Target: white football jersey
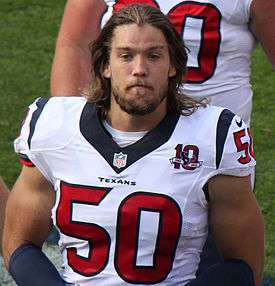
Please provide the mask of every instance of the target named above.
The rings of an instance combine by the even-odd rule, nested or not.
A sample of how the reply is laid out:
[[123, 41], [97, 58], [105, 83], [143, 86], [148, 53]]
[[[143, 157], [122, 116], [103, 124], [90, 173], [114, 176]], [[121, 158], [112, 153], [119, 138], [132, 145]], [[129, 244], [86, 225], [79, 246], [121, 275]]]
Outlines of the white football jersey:
[[250, 5], [253, 0], [232, 0], [228, 1], [214, 0], [189, 1], [183, 0], [119, 0], [115, 1], [105, 0], [109, 8], [103, 20], [103, 25], [113, 12], [128, 4], [135, 3], [145, 3], [155, 7], [159, 7], [164, 14], [167, 14], [177, 30], [182, 36], [186, 45], [190, 52], [188, 55], [188, 72], [185, 79], [186, 83], [183, 89], [184, 93], [190, 96], [197, 98], [208, 97], [214, 105], [219, 105], [229, 109], [240, 116], [248, 125], [250, 122], [250, 118], [252, 107], [252, 92], [250, 82], [250, 61], [251, 53], [255, 45], [255, 40], [248, 27]]
[[52, 219], [60, 234], [59, 246], [63, 256], [64, 268], [63, 276], [66, 281], [75, 285], [119, 286], [126, 285], [184, 285], [194, 278], [199, 262], [200, 254], [206, 238], [208, 229], [208, 205], [203, 188], [211, 177], [220, 174], [243, 176], [250, 174], [255, 163], [249, 130], [243, 121], [228, 110], [213, 106], [199, 109], [190, 116], [167, 115], [159, 125], [134, 144], [124, 147], [119, 147], [104, 128], [96, 113], [93, 105], [81, 97], [56, 97], [48, 100], [39, 99], [31, 105], [20, 135], [15, 142], [15, 150], [28, 165], [32, 162], [55, 188], [56, 194], [56, 201], [52, 211]]

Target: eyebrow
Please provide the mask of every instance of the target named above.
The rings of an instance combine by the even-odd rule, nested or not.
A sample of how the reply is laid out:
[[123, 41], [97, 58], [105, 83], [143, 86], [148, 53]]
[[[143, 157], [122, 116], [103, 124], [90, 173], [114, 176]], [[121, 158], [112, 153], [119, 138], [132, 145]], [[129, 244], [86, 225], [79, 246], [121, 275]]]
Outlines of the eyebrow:
[[[114, 47], [114, 49], [120, 51], [120, 50], [123, 51], [132, 51], [139, 50], [135, 47], [131, 48], [133, 47], [124, 46], [126, 47], [120, 46], [122, 47]], [[150, 47], [144, 50], [145, 51], [149, 51], [147, 52], [158, 50], [165, 50], [165, 46], [161, 45], [162, 46], [156, 46]]]

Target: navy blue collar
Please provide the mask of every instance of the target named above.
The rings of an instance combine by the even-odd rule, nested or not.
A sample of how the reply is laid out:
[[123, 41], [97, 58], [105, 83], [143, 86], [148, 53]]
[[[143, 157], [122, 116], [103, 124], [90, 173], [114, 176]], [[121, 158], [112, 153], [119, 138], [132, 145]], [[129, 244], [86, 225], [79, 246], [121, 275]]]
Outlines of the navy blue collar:
[[[179, 115], [170, 113], [169, 112], [166, 116], [158, 125], [139, 140], [133, 144], [121, 148], [112, 138], [103, 126], [97, 114], [94, 104], [87, 102], [83, 109], [80, 120], [80, 130], [85, 139], [103, 156], [116, 173], [120, 173], [132, 164], [138, 160], [159, 147], [163, 144], [168, 141], [179, 119]], [[127, 162], [125, 166], [119, 168], [113, 165], [114, 156], [115, 152], [117, 154], [122, 153], [127, 155]]]

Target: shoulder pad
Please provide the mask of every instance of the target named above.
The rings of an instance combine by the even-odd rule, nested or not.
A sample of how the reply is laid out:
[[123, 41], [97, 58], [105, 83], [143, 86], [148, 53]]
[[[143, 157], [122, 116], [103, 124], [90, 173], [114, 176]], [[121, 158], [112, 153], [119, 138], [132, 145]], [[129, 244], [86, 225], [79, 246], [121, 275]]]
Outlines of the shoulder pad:
[[53, 97], [49, 99], [39, 98], [34, 103], [29, 106], [29, 111], [21, 130], [20, 136], [15, 140], [15, 148], [18, 153], [25, 153], [24, 150], [37, 151], [61, 148], [69, 142], [72, 137], [77, 131], [78, 124], [75, 124], [81, 115], [82, 109], [86, 102], [86, 99], [79, 97]]
[[216, 161], [216, 168], [225, 169], [236, 169], [240, 170], [248, 169], [256, 164], [255, 157], [253, 149], [253, 144], [251, 135], [248, 127], [240, 117], [234, 114], [227, 110], [224, 110], [221, 114], [219, 121], [217, 130]]

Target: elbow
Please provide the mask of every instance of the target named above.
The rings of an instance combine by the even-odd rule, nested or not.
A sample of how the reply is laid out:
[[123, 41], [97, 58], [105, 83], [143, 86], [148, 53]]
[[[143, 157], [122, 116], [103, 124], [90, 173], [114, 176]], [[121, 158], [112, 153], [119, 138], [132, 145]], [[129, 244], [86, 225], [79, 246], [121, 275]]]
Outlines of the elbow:
[[2, 251], [3, 255], [4, 265], [7, 270], [9, 270], [9, 264], [10, 258], [13, 252], [10, 248], [8, 244], [5, 240], [4, 238], [3, 240], [2, 247]]
[[15, 236], [10, 235], [6, 229], [4, 228], [2, 244], [2, 248], [4, 264], [5, 268], [9, 271], [10, 260], [12, 256], [12, 255], [15, 251], [17, 249], [21, 246], [27, 242], [22, 240], [16, 240], [12, 238]]

